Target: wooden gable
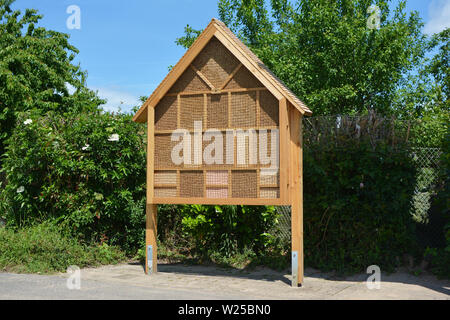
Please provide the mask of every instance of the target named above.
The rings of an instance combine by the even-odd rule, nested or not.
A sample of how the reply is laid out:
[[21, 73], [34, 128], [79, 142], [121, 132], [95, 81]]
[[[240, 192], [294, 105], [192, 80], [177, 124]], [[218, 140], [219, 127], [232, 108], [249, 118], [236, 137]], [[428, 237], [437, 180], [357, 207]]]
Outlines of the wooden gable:
[[[262, 63], [224, 24], [214, 18], [208, 26], [135, 115], [134, 120], [138, 122], [149, 122], [149, 141], [148, 196], [151, 203], [210, 204], [252, 204], [271, 205], [288, 203], [289, 142], [290, 138], [288, 113], [291, 108], [301, 115], [310, 113], [309, 109], [278, 79]], [[183, 161], [174, 161], [174, 155], [182, 155]], [[183, 137], [173, 134], [184, 129]], [[212, 149], [210, 142], [218, 143]], [[212, 159], [208, 162], [207, 155]]]

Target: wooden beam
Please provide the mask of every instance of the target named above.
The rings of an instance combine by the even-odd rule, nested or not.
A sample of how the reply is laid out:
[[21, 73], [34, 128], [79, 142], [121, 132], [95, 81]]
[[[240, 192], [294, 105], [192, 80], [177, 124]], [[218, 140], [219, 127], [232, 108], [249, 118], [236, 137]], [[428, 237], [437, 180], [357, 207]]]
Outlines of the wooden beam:
[[203, 105], [203, 129], [201, 130], [208, 130], [208, 110], [207, 112], [208, 104], [208, 98], [207, 94], [204, 94], [203, 97], [204, 98]]
[[[228, 130], [238, 129], [242, 130], [246, 130], [253, 129], [256, 131], [265, 130], [272, 130], [279, 129], [279, 127], [277, 126], [263, 126], [256, 128], [253, 126], [241, 126], [233, 128], [230, 124], [230, 127], [225, 128], [210, 128], [208, 129], [204, 127], [202, 127], [202, 133], [206, 132], [208, 130], [213, 130], [219, 132], [224, 132]], [[173, 132], [173, 130], [157, 130], [156, 132], [155, 130], [155, 135], [171, 135]], [[192, 129], [183, 129], [193, 134], [194, 130]], [[181, 128], [180, 124], [177, 128]], [[231, 118], [230, 121], [231, 123]]]
[[240, 69], [242, 67], [242, 63], [239, 63], [238, 65], [228, 77], [226, 80], [219, 89], [219, 90], [223, 90], [226, 86], [232, 79], [235, 75]]
[[[180, 128], [181, 126], [181, 97], [178, 93], [177, 98], [177, 128]], [[171, 134], [173, 131], [174, 130], [170, 130]]]
[[270, 169], [270, 167], [262, 167], [257, 164], [253, 165], [241, 165], [237, 166], [231, 165], [212, 165], [207, 167], [206, 169], [204, 165], [187, 165], [183, 167], [168, 167], [170, 166], [165, 167], [161, 166], [162, 167], [155, 167], [155, 171], [174, 171], [174, 172], [178, 170], [182, 172], [185, 171], [200, 171], [204, 170], [213, 171], [224, 171], [228, 170], [239, 171], [249, 171], [261, 169]]
[[257, 87], [253, 88], [244, 88], [226, 89], [214, 91], [210, 90], [192, 91], [186, 91], [174, 93], [169, 93], [165, 95], [168, 97], [181, 95], [182, 96], [188, 95], [189, 96], [197, 95], [210, 94], [233, 93], [243, 92], [264, 91], [268, 91], [267, 88], [263, 87]]
[[230, 128], [232, 127], [232, 93], [230, 92], [228, 92], [228, 104], [227, 106], [228, 110], [228, 114], [227, 127]]
[[[146, 246], [147, 248], [150, 244], [153, 248], [152, 253], [152, 266], [153, 270], [152, 273], [157, 273], [157, 240], [156, 242], [157, 236], [157, 204], [148, 204], [147, 202], [146, 209]], [[145, 270], [146, 274], [149, 274], [147, 250], [146, 248], [146, 257]]]
[[231, 30], [225, 31], [226, 27], [216, 24], [217, 31], [215, 33], [215, 37], [219, 39], [225, 47], [227, 47], [240, 61], [263, 85], [267, 87], [272, 94], [278, 99], [285, 97], [301, 114], [312, 115], [310, 109], [304, 110], [293, 97], [293, 94], [289, 94], [284, 85], [281, 84], [266, 68], [260, 61], [251, 57], [251, 52], [247, 47], [248, 51], [244, 49], [245, 45], [235, 36], [230, 34], [232, 34]]
[[153, 260], [152, 262], [153, 272], [157, 272], [157, 241], [156, 243], [157, 235], [157, 206], [153, 203], [154, 175], [154, 133], [155, 129], [154, 126], [155, 112], [154, 108], [147, 108], [148, 115], [147, 116], [148, 120], [147, 127], [147, 175], [146, 206], [146, 249], [145, 247], [146, 256], [145, 271], [148, 275], [149, 271], [148, 264], [147, 248], [150, 244], [153, 248], [152, 253]]
[[[252, 205], [275, 206], [281, 206], [288, 205], [290, 204], [278, 198], [271, 199], [267, 198], [203, 198], [186, 198], [172, 197], [156, 198], [155, 196], [154, 200], [155, 204], [183, 204], [187, 205], [191, 204], [204, 205]], [[226, 186], [223, 187], [226, 188]]]
[[289, 155], [290, 151], [289, 142], [290, 139], [289, 132], [288, 101], [283, 97], [279, 102], [279, 146], [280, 156], [279, 160], [280, 172], [280, 197], [288, 202], [290, 197], [289, 188], [290, 181], [289, 178], [289, 169], [290, 165], [289, 160]]
[[271, 93], [278, 99], [280, 99], [284, 97], [283, 93], [281, 92], [279, 88], [275, 87], [273, 81], [264, 76], [259, 67], [256, 63], [249, 58], [247, 54], [243, 52], [243, 51], [234, 40], [230, 39], [229, 35], [225, 31], [218, 28], [214, 35], [218, 38], [227, 49], [248, 69], [264, 86], [268, 88]]
[[206, 76], [193, 65], [191, 64], [190, 66], [197, 75], [210, 87], [213, 92], [217, 91], [217, 90], [213, 84], [208, 80]]
[[152, 107], [147, 110], [149, 120], [147, 124], [147, 171], [146, 175], [147, 189], [146, 191], [147, 203], [152, 203], [153, 194], [154, 178], [154, 162], [155, 140], [154, 138], [155, 134], [155, 111]]
[[290, 191], [291, 213], [292, 247], [292, 252], [297, 252], [297, 270], [291, 270], [297, 274], [297, 284], [292, 284], [296, 286], [303, 284], [303, 275], [304, 271], [303, 266], [304, 255], [303, 250], [303, 176], [302, 168], [303, 162], [302, 117], [294, 106], [289, 103], [290, 141]]

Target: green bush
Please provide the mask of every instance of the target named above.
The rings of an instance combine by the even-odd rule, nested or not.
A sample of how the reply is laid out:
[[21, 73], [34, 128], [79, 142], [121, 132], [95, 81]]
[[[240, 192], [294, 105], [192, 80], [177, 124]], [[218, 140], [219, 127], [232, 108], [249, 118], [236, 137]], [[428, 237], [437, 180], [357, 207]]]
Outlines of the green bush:
[[6, 217], [8, 226], [21, 227], [51, 219], [56, 221], [83, 241], [106, 242], [113, 245], [119, 245], [127, 251], [135, 251], [144, 238], [145, 174], [145, 127], [132, 122], [130, 115], [115, 115], [107, 113], [93, 112], [60, 116], [50, 112], [45, 116], [39, 116], [28, 113], [20, 115], [17, 127], [8, 141], [7, 151], [4, 155], [2, 170], [6, 176], [7, 183], [1, 193], [1, 208]]
[[192, 261], [210, 261], [224, 266], [243, 267], [254, 264], [264, 264], [279, 269], [287, 266], [284, 256], [286, 252], [278, 239], [270, 233], [277, 223], [278, 214], [274, 207], [254, 206], [214, 206], [192, 205], [185, 206], [161, 205], [158, 209], [158, 238], [160, 242], [159, 251], [159, 256], [172, 262], [181, 261], [187, 262]]
[[98, 245], [94, 245], [88, 246], [80, 244], [76, 239], [63, 235], [61, 229], [50, 223], [44, 223], [39, 225], [23, 228], [18, 231], [11, 229], [4, 228], [0, 229], [0, 271], [31, 273], [44, 273], [65, 272], [69, 266], [74, 265], [80, 267], [95, 266], [105, 264], [113, 264], [125, 260], [125, 256], [117, 247], [109, 246], [105, 243]]
[[305, 128], [304, 156], [304, 208], [305, 264], [323, 271], [352, 272], [364, 272], [369, 265], [378, 265], [383, 270], [392, 271], [399, 263], [404, 253], [410, 253], [415, 250], [414, 224], [410, 214], [411, 202], [414, 192], [416, 173], [409, 146], [401, 131], [394, 130], [396, 124], [374, 116], [362, 118], [342, 118], [337, 126], [335, 117], [328, 123], [319, 119]]
[[436, 192], [431, 199], [431, 204], [429, 212], [429, 220], [428, 224], [424, 226], [426, 236], [424, 241], [427, 246], [424, 253], [424, 258], [431, 262], [431, 271], [440, 277], [450, 279], [450, 190], [450, 132], [447, 125], [447, 135], [443, 142], [442, 148], [441, 165], [438, 178], [436, 184]]
[[227, 257], [231, 257], [232, 255], [245, 249], [249, 249], [257, 253], [261, 252], [269, 246], [274, 237], [267, 232], [276, 224], [277, 213], [274, 207], [254, 206], [212, 206], [192, 205], [180, 207], [180, 213], [182, 217], [182, 230], [189, 236], [195, 239], [195, 249], [198, 253], [205, 254], [212, 251], [216, 251]]

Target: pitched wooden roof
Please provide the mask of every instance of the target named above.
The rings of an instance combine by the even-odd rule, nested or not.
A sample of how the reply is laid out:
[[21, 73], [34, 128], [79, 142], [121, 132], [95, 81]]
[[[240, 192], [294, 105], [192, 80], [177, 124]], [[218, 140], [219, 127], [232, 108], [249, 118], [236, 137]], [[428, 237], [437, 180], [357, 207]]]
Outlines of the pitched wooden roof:
[[242, 43], [224, 23], [216, 19], [212, 19], [208, 26], [200, 35], [176, 65], [172, 69], [134, 116], [133, 121], [145, 123], [147, 120], [147, 107], [155, 107], [167, 92], [194, 60], [213, 36], [217, 38], [252, 74], [278, 99], [286, 98], [302, 115], [312, 115], [311, 110], [299, 99], [295, 95], [287, 86], [266, 67], [263, 63], [246, 45]]

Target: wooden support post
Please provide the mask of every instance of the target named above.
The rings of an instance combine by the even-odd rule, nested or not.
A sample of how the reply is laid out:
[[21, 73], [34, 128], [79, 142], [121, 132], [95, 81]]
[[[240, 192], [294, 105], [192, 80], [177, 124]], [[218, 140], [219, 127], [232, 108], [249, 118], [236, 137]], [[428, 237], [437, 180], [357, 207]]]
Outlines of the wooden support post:
[[303, 251], [303, 174], [302, 170], [303, 160], [302, 118], [300, 114], [292, 105], [288, 104], [289, 110], [290, 136], [290, 185], [291, 219], [292, 241], [292, 265], [294, 270], [292, 270], [293, 280], [292, 284], [294, 287], [301, 286], [303, 282], [303, 262], [304, 258]]
[[279, 119], [280, 123], [279, 130], [279, 145], [280, 155], [279, 159], [280, 163], [280, 195], [281, 199], [287, 203], [291, 203], [289, 201], [291, 195], [290, 192], [290, 165], [291, 167], [290, 158], [290, 131], [289, 129], [290, 125], [289, 120], [290, 117], [289, 112], [289, 105], [286, 99], [284, 98], [279, 101]]
[[[156, 243], [157, 235], [157, 205], [151, 204], [147, 204], [146, 217], [146, 257], [145, 272], [150, 275], [157, 272], [157, 241]], [[152, 267], [151, 271], [149, 267], [148, 246], [152, 246], [152, 262], [151, 260]]]
[[[145, 253], [146, 251], [145, 270], [146, 274], [149, 274], [157, 272], [157, 241], [156, 243], [157, 235], [157, 205], [153, 204], [154, 170], [154, 133], [155, 135], [154, 121], [155, 117], [154, 108], [148, 108], [147, 139], [147, 176], [146, 209], [146, 244]], [[151, 255], [152, 253], [152, 270], [149, 270], [148, 253], [149, 255], [149, 246], [152, 246]]]

